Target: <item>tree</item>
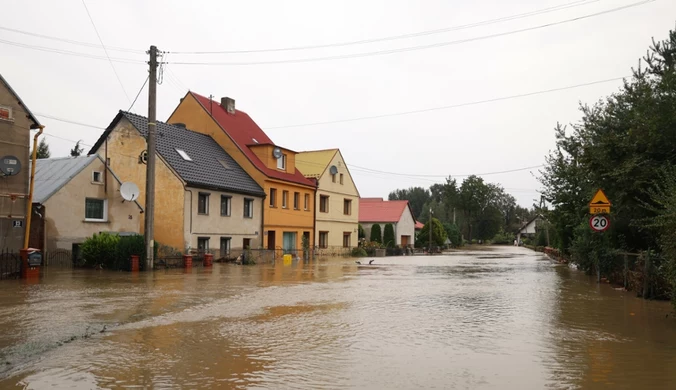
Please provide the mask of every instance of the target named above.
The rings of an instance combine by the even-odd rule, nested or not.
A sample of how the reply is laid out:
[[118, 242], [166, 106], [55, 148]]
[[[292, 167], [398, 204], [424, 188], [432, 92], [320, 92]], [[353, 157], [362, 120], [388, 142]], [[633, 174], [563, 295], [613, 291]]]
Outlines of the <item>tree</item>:
[[411, 208], [416, 219], [420, 219], [424, 204], [428, 202], [430, 198], [430, 194], [428, 190], [421, 187], [412, 187], [408, 189], [399, 189], [392, 192], [388, 195], [388, 200], [408, 200]]
[[[437, 218], [432, 218], [431, 222], [432, 228], [432, 244], [435, 246], [443, 246], [447, 238], [447, 235], [443, 225]], [[427, 222], [421, 230], [418, 237], [418, 240], [421, 247], [429, 247], [429, 236], [430, 222]]]
[[443, 226], [448, 238], [451, 242], [452, 247], [456, 248], [462, 246], [462, 234], [460, 230], [457, 225], [450, 223], [443, 223]]
[[359, 240], [364, 239], [365, 237], [365, 233], [362, 225], [360, 224], [358, 224], [358, 236]]
[[[46, 142], [44, 136], [40, 141], [38, 145], [38, 148], [36, 154], [36, 158], [39, 159], [45, 159], [50, 157], [50, 153], [49, 146]], [[32, 149], [31, 151], [31, 156], [32, 154]]]
[[383, 238], [383, 242], [386, 246], [386, 247], [390, 248], [394, 247], [396, 242], [395, 239], [395, 235], [393, 225], [389, 223], [385, 225], [384, 229]]
[[80, 145], [81, 140], [78, 140], [73, 149], [70, 150], [70, 156], [76, 157], [81, 155], [83, 151], [83, 149]]
[[372, 229], [371, 227], [370, 240], [371, 242], [375, 242], [381, 244], [382, 242], [382, 233], [381, 228], [379, 224], [373, 224]]

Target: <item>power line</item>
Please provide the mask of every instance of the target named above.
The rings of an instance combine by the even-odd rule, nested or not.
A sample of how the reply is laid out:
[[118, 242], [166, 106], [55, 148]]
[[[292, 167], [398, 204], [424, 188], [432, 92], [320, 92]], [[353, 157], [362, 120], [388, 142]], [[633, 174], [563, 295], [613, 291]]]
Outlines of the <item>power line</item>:
[[82, 0], [82, 3], [85, 9], [93, 27], [100, 42], [116, 77], [128, 101], [131, 103], [131, 99], [130, 99], [118, 74], [113, 63], [110, 59], [108, 52], [103, 42], [96, 26], [86, 4], [85, 0]]
[[579, 0], [573, 2], [519, 14], [487, 20], [456, 26], [405, 34], [401, 34], [392, 36], [344, 42], [314, 45], [310, 45], [278, 48], [259, 49], [212, 51], [173, 51], [174, 54], [189, 55], [220, 54], [239, 54], [254, 53], [277, 52], [307, 50], [323, 48], [340, 47], [403, 39], [455, 31], [507, 21], [533, 16], [580, 6], [587, 5], [598, 2], [600, 0]]
[[[0, 30], [3, 30], [25, 35], [37, 37], [66, 43], [88, 47], [97, 48], [101, 49], [103, 46], [95, 44], [63, 38], [40, 34], [6, 27], [0, 26]], [[116, 51], [141, 54], [145, 52], [142, 50], [123, 48], [108, 46], [107, 49], [112, 51]]]
[[619, 77], [562, 87], [514, 95], [457, 104], [407, 111], [392, 113], [343, 119], [328, 121], [288, 125], [282, 126], [266, 127], [266, 129], [277, 129], [312, 126], [348, 122], [397, 116], [456, 108], [487, 103], [531, 96], [565, 90], [587, 86], [621, 80], [629, 76]]
[[114, 62], [121, 63], [140, 64], [144, 64], [144, 61], [122, 58], [109, 57], [101, 56], [85, 53], [76, 52], [68, 50], [54, 48], [41, 46], [27, 44], [6, 40], [0, 39], [0, 43], [39, 51], [50, 52], [59, 54], [75, 56], [79, 57], [103, 60], [108, 60]]
[[144, 88], [149, 79], [149, 75], [144, 82], [142, 86], [138, 92], [134, 100], [131, 104], [128, 110], [126, 110], [130, 112], [134, 105]]
[[171, 62], [171, 64], [180, 65], [230, 66], [257, 65], [312, 62], [364, 57], [391, 54], [419, 50], [441, 47], [482, 40], [516, 34], [545, 28], [572, 22], [623, 10], [629, 8], [638, 6], [653, 2], [658, 0], [644, 0], [639, 2], [611, 9], [564, 20], [531, 27], [477, 37], [431, 44], [369, 52], [321, 57], [319, 57], [283, 60], [248, 62]]
[[84, 123], [70, 120], [53, 116], [36, 112], [35, 111], [35, 115], [51, 119], [58, 121], [77, 125], [87, 127], [94, 128], [102, 130], [106, 130], [106, 128], [89, 124]]
[[415, 177], [438, 177], [436, 178], [445, 177], [466, 177], [474, 175], [479, 176], [485, 176], [490, 175], [510, 173], [534, 169], [544, 167], [544, 165], [531, 166], [527, 167], [513, 169], [500, 171], [489, 172], [483, 173], [461, 174], [432, 175], [427, 175], [409, 174], [376, 170], [368, 168], [358, 166], [350, 164], [346, 165], [364, 170], [370, 171], [376, 173], [380, 173], [394, 175], [398, 176]]

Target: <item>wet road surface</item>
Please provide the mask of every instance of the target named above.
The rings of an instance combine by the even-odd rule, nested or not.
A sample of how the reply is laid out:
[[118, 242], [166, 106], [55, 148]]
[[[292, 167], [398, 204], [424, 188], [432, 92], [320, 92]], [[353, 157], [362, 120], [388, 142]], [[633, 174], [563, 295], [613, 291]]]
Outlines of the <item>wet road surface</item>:
[[672, 309], [668, 303], [645, 301], [606, 285], [596, 285], [591, 279], [566, 266], [553, 264], [542, 255], [524, 248], [496, 247], [482, 251], [459, 251], [448, 255], [376, 258], [374, 265], [356, 265], [353, 259], [341, 258], [250, 266], [215, 264], [213, 269], [174, 270], [137, 274], [103, 271], [44, 269], [44, 277], [37, 285], [16, 281], [0, 281], [0, 388], [58, 389], [134, 388], [174, 388], [329, 389], [352, 388], [387, 389], [455, 388], [462, 389], [676, 389], [676, 320], [666, 317]]

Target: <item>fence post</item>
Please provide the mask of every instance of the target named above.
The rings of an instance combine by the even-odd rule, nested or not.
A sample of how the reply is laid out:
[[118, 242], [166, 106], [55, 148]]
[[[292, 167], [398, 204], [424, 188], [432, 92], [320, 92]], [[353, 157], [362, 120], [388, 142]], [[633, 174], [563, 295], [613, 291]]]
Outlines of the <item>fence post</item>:
[[650, 274], [651, 262], [650, 254], [650, 250], [648, 247], [648, 250], [644, 266], [643, 295], [643, 299], [648, 299], [648, 294], [649, 280], [651, 276]]
[[628, 285], [627, 277], [628, 279], [628, 254], [626, 253], [625, 252], [623, 256], [624, 264], [624, 270], [623, 274], [624, 278], [624, 289], [627, 290]]

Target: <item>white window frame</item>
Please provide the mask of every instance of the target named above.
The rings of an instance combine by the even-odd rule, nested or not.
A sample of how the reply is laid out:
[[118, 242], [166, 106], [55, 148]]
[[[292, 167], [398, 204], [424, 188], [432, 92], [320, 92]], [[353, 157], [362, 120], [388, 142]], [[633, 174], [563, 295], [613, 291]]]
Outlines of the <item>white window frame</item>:
[[[254, 212], [254, 199], [246, 198], [244, 198], [243, 209], [244, 207], [244, 218], [253, 218]], [[246, 209], [247, 201], [249, 204], [249, 215], [246, 214]]]
[[286, 170], [286, 154], [282, 154], [282, 156], [281, 157], [277, 159], [277, 169], [282, 170]]
[[[221, 213], [220, 215], [224, 217], [229, 217], [231, 216], [232, 208], [232, 196], [222, 194], [221, 197]], [[224, 215], [222, 206], [223, 204], [223, 200], [226, 199], [226, 212]]]
[[[85, 216], [84, 220], [87, 222], [107, 222], [108, 210], [108, 204], [107, 199], [91, 198], [85, 198]], [[86, 215], [86, 204], [87, 200], [91, 200], [103, 201], [103, 217], [102, 219], [94, 218], [87, 218]]]
[[289, 192], [287, 190], [283, 190], [282, 193], [282, 208], [286, 209], [287, 207], [288, 209], [288, 196]]
[[7, 106], [3, 105], [0, 105], [0, 109], [7, 110], [8, 112], [8, 116], [10, 116], [6, 119], [0, 117], [0, 120], [12, 122], [14, 122], [14, 118], [13, 111], [12, 107]]
[[[232, 237], [226, 236], [222, 236], [221, 238], [220, 236], [220, 240], [219, 244], [221, 244], [219, 248], [220, 254], [221, 256], [228, 255], [231, 253], [232, 243]], [[224, 254], [222, 248], [223, 250], [223, 242], [226, 242], [225, 249], [226, 249], [226, 253]]]
[[185, 151], [181, 149], [175, 148], [175, 149], [180, 156], [186, 161], [193, 161], [189, 155]]

